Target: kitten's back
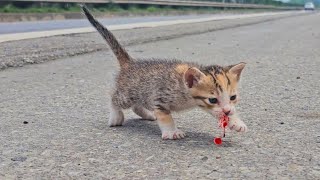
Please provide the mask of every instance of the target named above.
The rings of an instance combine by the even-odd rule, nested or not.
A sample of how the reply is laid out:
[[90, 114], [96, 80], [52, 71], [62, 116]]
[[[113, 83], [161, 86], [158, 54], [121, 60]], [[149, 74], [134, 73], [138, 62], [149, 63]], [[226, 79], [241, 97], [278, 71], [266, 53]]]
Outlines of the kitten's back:
[[[183, 103], [190, 99], [190, 95], [186, 90], [185, 85], [183, 79], [183, 73], [190, 67], [194, 67], [199, 65], [191, 63], [184, 63], [180, 61], [176, 60], [166, 60], [146, 59], [136, 60], [138, 61], [131, 62], [126, 69], [121, 69], [117, 77], [116, 83], [117, 89], [122, 91], [132, 102], [130, 103], [138, 103], [143, 105], [149, 109], [154, 109], [154, 107], [159, 105], [164, 106], [173, 106], [177, 103]], [[170, 109], [169, 107], [166, 108]]]

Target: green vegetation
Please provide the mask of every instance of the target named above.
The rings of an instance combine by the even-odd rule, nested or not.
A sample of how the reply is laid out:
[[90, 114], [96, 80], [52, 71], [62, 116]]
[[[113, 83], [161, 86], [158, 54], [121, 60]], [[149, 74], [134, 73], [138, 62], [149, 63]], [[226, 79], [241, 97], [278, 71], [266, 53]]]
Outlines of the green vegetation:
[[0, 6], [0, 12], [5, 13], [52, 13], [71, 12], [79, 12], [80, 10], [80, 8], [79, 7], [74, 5], [63, 7], [60, 6], [55, 4], [51, 5], [45, 5], [35, 4], [28, 6], [18, 6], [14, 4], [10, 3], [9, 4], [1, 5]]
[[[124, 5], [108, 4], [104, 5], [100, 4], [98, 5], [89, 5], [92, 10], [98, 12], [122, 13], [128, 12], [131, 13], [154, 13], [158, 12], [159, 13], [163, 12], [176, 11], [182, 12], [189, 11], [203, 11], [201, 12], [212, 11], [217, 10], [217, 8], [201, 8], [181, 7], [159, 6], [148, 6], [130, 5], [122, 6]], [[60, 6], [62, 5], [56, 4], [41, 4], [43, 5], [36, 4], [31, 6], [23, 7], [17, 6], [13, 4], [8, 4], [0, 7], [0, 12], [5, 13], [53, 13], [76, 12], [80, 12], [80, 7], [75, 4], [71, 4]]]
[[299, 6], [304, 5], [304, 3], [309, 1], [312, 2], [312, 1], [316, 4], [319, 4], [320, 2], [320, 0], [289, 0], [287, 3], [284, 3], [280, 0], [208, 0], [206, 1], [221, 2], [235, 2], [240, 3], [257, 4], [274, 5], [279, 6], [283, 5], [288, 6]]
[[[166, 13], [170, 11], [184, 12], [188, 11], [205, 12], [211, 13], [217, 11], [219, 11], [223, 8], [203, 7], [192, 7], [170, 6], [165, 6], [143, 5], [137, 5], [121, 4], [121, 5], [109, 3], [107, 4], [89, 4], [88, 6], [95, 11], [99, 12], [124, 13]], [[80, 9], [78, 5], [74, 3], [43, 3], [21, 2], [0, 2], [0, 12], [3, 13], [53, 13], [76, 12], [80, 12]], [[258, 3], [264, 2], [264, 4], [281, 5], [284, 4], [278, 1], [266, 0], [242, 0], [243, 2], [250, 3]], [[233, 11], [244, 11], [237, 9], [233, 9]], [[249, 11], [262, 11], [260, 10], [253, 10], [253, 9]], [[224, 2], [228, 2], [227, 0]]]

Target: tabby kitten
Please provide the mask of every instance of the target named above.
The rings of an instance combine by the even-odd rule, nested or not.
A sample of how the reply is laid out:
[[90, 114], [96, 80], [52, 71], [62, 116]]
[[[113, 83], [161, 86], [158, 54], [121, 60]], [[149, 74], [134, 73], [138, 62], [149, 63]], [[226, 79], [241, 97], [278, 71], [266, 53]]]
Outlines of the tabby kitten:
[[233, 129], [239, 132], [248, 130], [246, 126], [238, 117], [235, 109], [235, 105], [239, 99], [238, 90], [237, 86], [243, 69], [246, 63], [241, 63], [224, 67], [216, 65], [209, 66], [205, 66], [194, 63], [183, 62], [176, 60], [159, 60], [155, 59], [147, 60], [141, 60], [135, 59], [129, 56], [125, 49], [121, 46], [112, 33], [96, 20], [85, 6], [82, 6], [83, 12], [91, 23], [108, 43], [119, 62], [120, 66], [120, 71], [116, 79], [116, 88], [111, 98], [109, 126], [121, 126], [124, 121], [124, 116], [122, 110], [130, 108], [138, 115], [144, 119], [153, 120], [157, 120], [162, 133], [162, 139], [180, 139], [185, 137], [185, 133], [178, 129], [175, 122], [171, 116], [171, 112], [184, 110], [190, 108], [199, 107], [216, 117], [223, 115], [229, 116], [230, 120], [228, 125], [230, 129]]

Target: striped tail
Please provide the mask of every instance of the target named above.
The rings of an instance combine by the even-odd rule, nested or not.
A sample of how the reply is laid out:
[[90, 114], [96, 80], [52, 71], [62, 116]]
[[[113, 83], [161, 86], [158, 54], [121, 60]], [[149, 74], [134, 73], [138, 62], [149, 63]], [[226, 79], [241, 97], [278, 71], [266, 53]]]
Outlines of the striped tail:
[[90, 12], [85, 6], [86, 5], [79, 5], [81, 6], [84, 13], [91, 24], [95, 27], [102, 37], [106, 40], [108, 44], [111, 48], [113, 52], [117, 58], [119, 62], [121, 68], [123, 68], [127, 67], [130, 62], [132, 62], [132, 59], [127, 52], [120, 44], [112, 33], [100, 23], [96, 20]]

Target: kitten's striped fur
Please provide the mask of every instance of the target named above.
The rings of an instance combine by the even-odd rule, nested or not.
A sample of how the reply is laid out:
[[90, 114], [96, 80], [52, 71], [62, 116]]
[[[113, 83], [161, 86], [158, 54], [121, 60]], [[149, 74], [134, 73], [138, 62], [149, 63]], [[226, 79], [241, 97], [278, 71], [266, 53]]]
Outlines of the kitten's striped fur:
[[[237, 86], [241, 72], [245, 65], [244, 63], [223, 67], [216, 65], [208, 66], [204, 66], [194, 63], [188, 63], [177, 60], [162, 60], [154, 59], [144, 60], [131, 58], [123, 47], [119, 43], [110, 31], [102, 25], [93, 17], [85, 6], [82, 6], [83, 11], [90, 22], [98, 31], [107, 42], [118, 59], [120, 66], [120, 71], [116, 79], [116, 88], [112, 96], [110, 114], [109, 126], [121, 126], [124, 120], [122, 109], [132, 108], [135, 113], [144, 119], [157, 120], [162, 133], [162, 139], [177, 139], [184, 138], [185, 134], [181, 131], [177, 129], [176, 124], [171, 115], [172, 111], [179, 111], [195, 107], [200, 107], [214, 116], [218, 116], [224, 113], [230, 116], [229, 128], [239, 131], [247, 131], [246, 125], [237, 117], [234, 106], [238, 100]], [[237, 99], [231, 99], [232, 96]], [[211, 103], [216, 100], [216, 103]]]

